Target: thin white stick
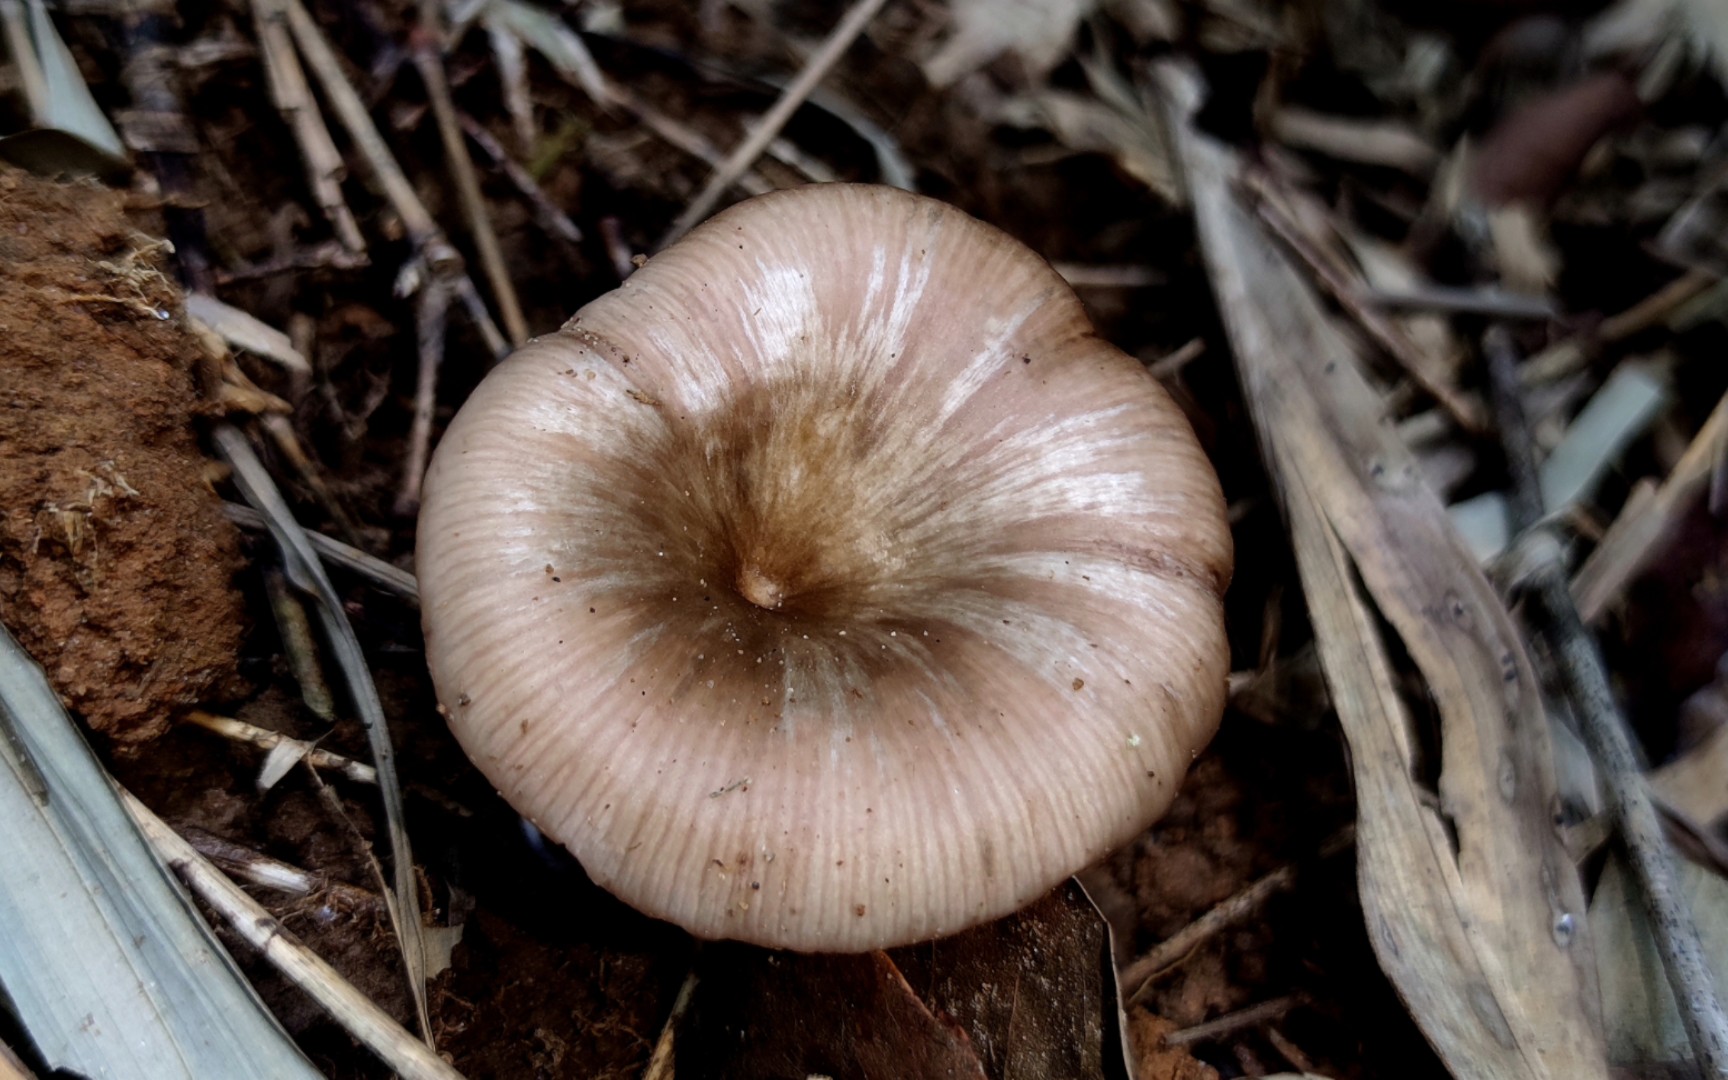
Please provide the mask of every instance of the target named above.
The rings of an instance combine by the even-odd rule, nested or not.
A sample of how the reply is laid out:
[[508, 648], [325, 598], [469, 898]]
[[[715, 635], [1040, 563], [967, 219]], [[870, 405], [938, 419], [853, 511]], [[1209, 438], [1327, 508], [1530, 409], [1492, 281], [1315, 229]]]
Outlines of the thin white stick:
[[[283, 734], [236, 719], [199, 710], [194, 710], [186, 714], [187, 721], [232, 741], [248, 743], [265, 750], [271, 750], [285, 742], [304, 745], [304, 740], [297, 740]], [[312, 747], [305, 752], [304, 761], [317, 768], [339, 772], [354, 782], [376, 785], [376, 772], [371, 766], [320, 748]]]
[[339, 1024], [405, 1080], [463, 1080], [462, 1076], [285, 929], [271, 913], [251, 898], [127, 790], [118, 789], [122, 801], [161, 858], [197, 896], [223, 917], [233, 931], [261, 954], [276, 969], [315, 1000]]
[[733, 152], [721, 164], [703, 189], [662, 237], [658, 247], [663, 248], [708, 216], [723, 195], [763, 153], [798, 109], [885, 4], [886, 0], [856, 0], [797, 77]]

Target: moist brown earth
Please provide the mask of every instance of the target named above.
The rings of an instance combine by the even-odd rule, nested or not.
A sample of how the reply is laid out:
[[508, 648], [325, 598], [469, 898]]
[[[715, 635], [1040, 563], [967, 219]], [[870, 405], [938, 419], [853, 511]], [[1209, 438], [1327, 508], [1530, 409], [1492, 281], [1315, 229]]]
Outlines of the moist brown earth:
[[192, 371], [201, 349], [185, 327], [177, 291], [160, 271], [164, 246], [129, 227], [119, 194], [91, 185], [59, 185], [8, 170], [0, 177], [0, 372], [0, 619], [45, 669], [63, 699], [119, 745], [135, 745], [164, 731], [176, 709], [203, 700], [233, 668], [243, 628], [242, 600], [230, 581], [239, 561], [236, 537], [209, 485], [192, 424], [200, 406]]

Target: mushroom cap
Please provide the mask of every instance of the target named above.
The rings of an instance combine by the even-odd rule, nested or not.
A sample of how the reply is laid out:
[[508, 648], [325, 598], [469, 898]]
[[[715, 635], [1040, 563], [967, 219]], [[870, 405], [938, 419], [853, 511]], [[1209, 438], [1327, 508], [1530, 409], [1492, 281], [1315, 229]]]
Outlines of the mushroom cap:
[[1227, 666], [1221, 597], [1230, 573], [1231, 543], [1218, 481], [1184, 417], [1142, 365], [1096, 337], [1075, 295], [1046, 263], [1007, 235], [937, 201], [873, 185], [817, 185], [763, 195], [718, 214], [550, 335], [527, 344], [485, 378], [448, 428], [427, 474], [417, 556], [431, 674], [458, 740], [509, 802], [579, 859], [593, 879], [632, 905], [703, 936], [811, 951], [857, 951], [942, 936], [1013, 911], [1134, 836], [1161, 813], [1222, 714]]

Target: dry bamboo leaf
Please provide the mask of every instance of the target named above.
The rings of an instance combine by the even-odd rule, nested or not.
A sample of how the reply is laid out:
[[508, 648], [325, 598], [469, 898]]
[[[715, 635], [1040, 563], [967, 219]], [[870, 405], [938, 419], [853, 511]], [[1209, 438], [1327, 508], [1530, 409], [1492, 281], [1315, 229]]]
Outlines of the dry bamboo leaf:
[[1271, 120], [1272, 133], [1286, 145], [1323, 154], [1344, 161], [1393, 168], [1423, 179], [1430, 177], [1438, 167], [1441, 155], [1435, 147], [1406, 124], [1392, 120], [1374, 120], [1328, 115], [1286, 104], [1276, 111]]
[[1582, 617], [1588, 622], [1597, 618], [1636, 575], [1642, 571], [1677, 524], [1705, 490], [1728, 441], [1728, 395], [1724, 396], [1661, 486], [1636, 500], [1630, 499], [1605, 536], [1574, 577], [1572, 587]]
[[1170, 203], [1178, 203], [1181, 194], [1173, 179], [1170, 162], [1156, 126], [1138, 109], [1130, 112], [1086, 94], [1060, 89], [1046, 89], [1004, 101], [998, 119], [1016, 126], [1048, 130], [1064, 147], [1073, 152], [1095, 152], [1109, 155], [1127, 173]]
[[69, 49], [60, 37], [42, 0], [0, 0], [0, 33], [18, 81], [32, 129], [0, 139], [5, 158], [45, 174], [124, 172], [127, 167], [125, 147], [91, 94]]
[[[1679, 756], [1648, 774], [1653, 791], [1663, 806], [1706, 828], [1711, 827], [1728, 812], [1728, 724], [1716, 728], [1708, 737]], [[1715, 686], [1720, 687], [1723, 681], [1719, 678]]]
[[172, 1080], [208, 1077], [246, 1077], [314, 1080], [319, 1075], [276, 1022], [129, 820], [108, 777], [36, 664], [0, 625], [0, 820], [5, 822], [5, 867], [0, 886], [0, 998], [54, 1075]]
[[[1598, 943], [1598, 968], [1601, 975], [1608, 1054], [1616, 1066], [1629, 1066], [1639, 1075], [1651, 1075], [1650, 1066], [1686, 1066], [1693, 1054], [1644, 911], [1622, 859], [1617, 855], [1608, 861], [1589, 908]], [[1675, 863], [1680, 887], [1692, 914], [1718, 985], [1728, 973], [1728, 883], [1712, 871], [1685, 861]]]
[[224, 424], [215, 431], [216, 447], [233, 469], [237, 488], [263, 515], [283, 559], [285, 573], [298, 590], [314, 602], [314, 609], [338, 668], [346, 680], [351, 703], [367, 733], [385, 814], [385, 830], [394, 873], [394, 893], [386, 894], [393, 927], [397, 934], [422, 1035], [429, 1038], [431, 1028], [426, 993], [426, 950], [412, 855], [388, 725], [362, 649], [341, 603], [303, 531], [295, 521], [274, 482], [239, 431]]
[[[1634, 440], [1643, 434], [1669, 401], [1666, 373], [1660, 364], [1628, 360], [1619, 366], [1568, 426], [1565, 434], [1539, 468], [1544, 511], [1558, 515], [1588, 498]], [[1477, 560], [1486, 561], [1500, 554], [1512, 540], [1505, 496], [1499, 492], [1487, 492], [1450, 507], [1454, 525], [1464, 534]]]
[[[1407, 290], [1414, 291], [1430, 287], [1428, 280], [1404, 252], [1354, 227], [1347, 225], [1338, 231], [1361, 270], [1363, 278], [1370, 288], [1391, 291]], [[1415, 312], [1392, 316], [1394, 322], [1423, 354], [1440, 358], [1454, 383], [1465, 358], [1465, 352], [1452, 328], [1451, 321], [1442, 314]]]
[[[1159, 77], [1172, 108], [1204, 255], [1266, 458], [1281, 492], [1322, 661], [1351, 753], [1357, 790], [1359, 883], [1369, 934], [1382, 966], [1445, 1063], [1457, 1076], [1581, 1080], [1607, 1077], [1581, 886], [1547, 814], [1553, 785], [1549, 735], [1534, 673], [1505, 607], [1449, 526], [1439, 503], [1382, 416], [1382, 406], [1309, 286], [1263, 234], [1234, 191], [1238, 160], [1189, 123], [1198, 81], [1180, 67], [1164, 66]], [[1395, 634], [1425, 682], [1441, 732], [1438, 792], [1424, 790], [1411, 713], [1397, 691], [1387, 634]]]
[[1020, 57], [1033, 80], [1039, 80], [1066, 55], [1080, 21], [1093, 8], [1093, 0], [1021, 0], [1007, 5], [993, 0], [955, 0], [950, 6], [955, 31], [923, 65], [927, 77], [936, 87], [945, 87], [1008, 52]]

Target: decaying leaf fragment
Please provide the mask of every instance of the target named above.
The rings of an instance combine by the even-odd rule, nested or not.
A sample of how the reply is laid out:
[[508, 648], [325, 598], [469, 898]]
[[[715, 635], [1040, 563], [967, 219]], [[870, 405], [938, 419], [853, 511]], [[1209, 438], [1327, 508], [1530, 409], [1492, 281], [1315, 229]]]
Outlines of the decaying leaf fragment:
[[[1576, 874], [1550, 824], [1549, 734], [1534, 674], [1509, 614], [1448, 524], [1443, 509], [1382, 417], [1383, 406], [1357, 367], [1349, 344], [1287, 259], [1263, 234], [1235, 191], [1238, 160], [1189, 124], [1198, 81], [1183, 69], [1166, 65], [1159, 72], [1195, 211], [1202, 248], [1264, 454], [1284, 505], [1325, 673], [1350, 747], [1358, 801], [1359, 884], [1368, 931], [1382, 966], [1450, 1071], [1461, 1077], [1601, 1079], [1607, 1075], [1583, 899]], [[1397, 690], [1387, 634], [1395, 634], [1425, 682], [1441, 734], [1437, 791], [1425, 789], [1411, 711]]]
[[1009, 917], [937, 941], [856, 955], [798, 954], [732, 944], [709, 946], [696, 966], [691, 1000], [661, 1039], [671, 1050], [656, 1077], [697, 1080], [707, 1077], [768, 1076], [917, 1080], [921, 1078], [1060, 1077], [1076, 1080], [1128, 1080], [1129, 1073], [1108, 925], [1077, 882], [1070, 879], [1045, 898]]

